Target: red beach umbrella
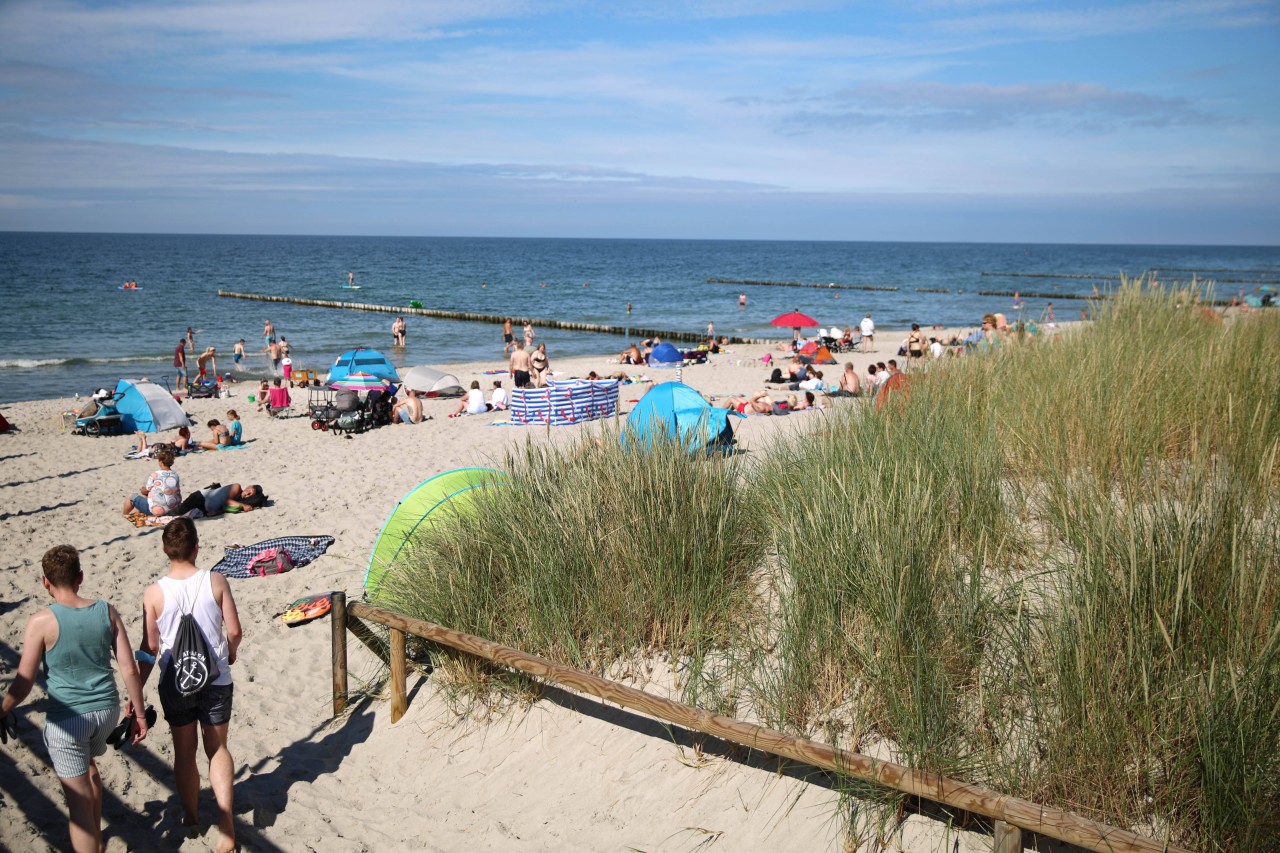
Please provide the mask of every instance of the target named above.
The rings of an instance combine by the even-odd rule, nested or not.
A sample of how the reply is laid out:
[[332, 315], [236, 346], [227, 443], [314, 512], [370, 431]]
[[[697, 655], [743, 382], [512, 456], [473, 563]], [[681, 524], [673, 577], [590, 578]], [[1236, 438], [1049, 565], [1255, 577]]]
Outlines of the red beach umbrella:
[[818, 327], [820, 323], [815, 319], [804, 314], [794, 311], [777, 316], [771, 321], [771, 325], [782, 327], [791, 328]]

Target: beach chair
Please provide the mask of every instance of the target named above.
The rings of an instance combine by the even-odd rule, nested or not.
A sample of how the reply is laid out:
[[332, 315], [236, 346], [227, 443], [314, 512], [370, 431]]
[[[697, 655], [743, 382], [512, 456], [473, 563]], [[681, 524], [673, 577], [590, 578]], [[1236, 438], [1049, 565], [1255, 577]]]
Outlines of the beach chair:
[[269, 416], [274, 418], [291, 416], [291, 398], [288, 389], [282, 386], [270, 388], [268, 392], [268, 401], [267, 408]]

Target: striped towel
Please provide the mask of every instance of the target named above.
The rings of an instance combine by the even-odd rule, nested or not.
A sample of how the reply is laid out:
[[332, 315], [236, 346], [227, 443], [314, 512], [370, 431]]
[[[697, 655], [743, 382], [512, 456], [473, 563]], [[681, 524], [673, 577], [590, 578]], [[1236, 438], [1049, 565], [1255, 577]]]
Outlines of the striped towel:
[[335, 540], [333, 536], [285, 536], [271, 539], [247, 546], [227, 545], [226, 554], [210, 571], [218, 572], [230, 578], [246, 578], [255, 576], [248, 571], [248, 564], [253, 558], [267, 548], [282, 548], [288, 551], [296, 569], [304, 566], [323, 554]]

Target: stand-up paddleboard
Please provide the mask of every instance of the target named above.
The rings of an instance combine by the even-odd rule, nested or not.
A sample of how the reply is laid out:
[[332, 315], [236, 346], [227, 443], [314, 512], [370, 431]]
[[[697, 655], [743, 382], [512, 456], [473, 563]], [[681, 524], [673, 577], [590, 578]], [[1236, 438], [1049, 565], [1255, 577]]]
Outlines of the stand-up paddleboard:
[[360, 285], [342, 285], [341, 289], [357, 290], [362, 288]]
[[140, 291], [144, 289], [144, 288], [140, 286], [136, 287], [125, 287], [122, 285], [117, 288], [118, 290], [128, 292], [136, 291]]

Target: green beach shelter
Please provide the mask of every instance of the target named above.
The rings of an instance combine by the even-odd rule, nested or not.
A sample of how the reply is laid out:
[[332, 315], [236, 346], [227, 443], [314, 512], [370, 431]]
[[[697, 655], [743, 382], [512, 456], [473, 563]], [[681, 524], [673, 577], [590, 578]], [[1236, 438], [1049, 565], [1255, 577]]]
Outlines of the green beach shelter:
[[384, 576], [392, 567], [406, 545], [423, 525], [430, 524], [432, 515], [446, 507], [456, 511], [469, 508], [476, 494], [475, 489], [493, 485], [504, 485], [508, 482], [505, 474], [495, 469], [475, 467], [455, 469], [436, 475], [419, 484], [402, 498], [385, 522], [374, 544], [364, 583], [367, 597], [371, 597]]

